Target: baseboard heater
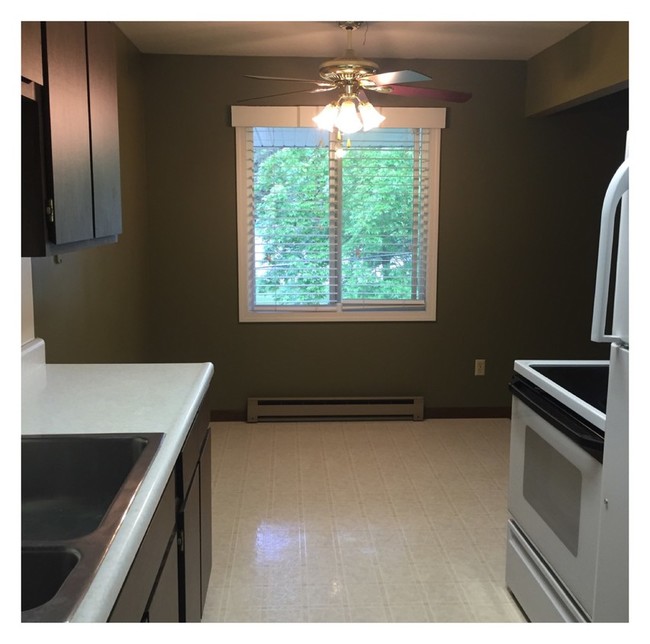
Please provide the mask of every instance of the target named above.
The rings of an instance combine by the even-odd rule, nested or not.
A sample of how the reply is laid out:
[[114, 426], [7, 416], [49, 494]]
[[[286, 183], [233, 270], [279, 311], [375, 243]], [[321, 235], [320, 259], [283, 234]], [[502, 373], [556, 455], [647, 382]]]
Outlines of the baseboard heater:
[[352, 397], [334, 398], [247, 398], [247, 422], [280, 421], [303, 421], [336, 420], [401, 419], [424, 420], [424, 399], [421, 395], [414, 397], [379, 397], [357, 398]]

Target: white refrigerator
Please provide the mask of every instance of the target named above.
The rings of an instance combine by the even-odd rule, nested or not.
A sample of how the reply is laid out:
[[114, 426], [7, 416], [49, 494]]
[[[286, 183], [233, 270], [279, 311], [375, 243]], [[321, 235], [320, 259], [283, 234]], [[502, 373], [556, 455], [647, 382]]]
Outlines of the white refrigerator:
[[602, 493], [593, 622], [629, 622], [629, 392], [629, 289], [628, 285], [629, 167], [628, 152], [626, 148], [625, 160], [612, 179], [603, 202], [592, 334], [592, 341], [610, 343], [610, 361], [602, 473]]

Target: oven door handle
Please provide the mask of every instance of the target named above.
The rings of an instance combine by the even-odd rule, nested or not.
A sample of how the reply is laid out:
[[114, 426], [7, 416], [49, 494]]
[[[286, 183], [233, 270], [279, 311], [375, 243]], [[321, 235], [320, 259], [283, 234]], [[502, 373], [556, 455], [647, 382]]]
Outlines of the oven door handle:
[[603, 457], [604, 440], [567, 408], [561, 406], [549, 396], [540, 392], [537, 388], [518, 376], [514, 376], [509, 385], [511, 392], [533, 410], [595, 458], [602, 463]]

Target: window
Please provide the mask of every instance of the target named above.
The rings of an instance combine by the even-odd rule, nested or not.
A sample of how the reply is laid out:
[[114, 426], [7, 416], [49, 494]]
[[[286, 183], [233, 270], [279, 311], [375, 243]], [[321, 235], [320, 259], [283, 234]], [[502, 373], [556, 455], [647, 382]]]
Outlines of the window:
[[444, 124], [445, 109], [408, 108], [384, 109], [386, 126], [337, 140], [336, 136], [313, 127], [312, 117], [319, 109], [314, 107], [233, 107], [233, 125], [236, 129], [237, 151], [239, 280], [240, 320], [246, 322], [435, 320], [438, 188], [440, 131]]

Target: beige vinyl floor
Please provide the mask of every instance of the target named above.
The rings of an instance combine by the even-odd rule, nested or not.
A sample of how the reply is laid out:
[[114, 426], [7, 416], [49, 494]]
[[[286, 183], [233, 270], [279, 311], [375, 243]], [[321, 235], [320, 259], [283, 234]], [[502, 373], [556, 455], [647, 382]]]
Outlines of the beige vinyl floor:
[[213, 476], [213, 565], [203, 622], [523, 622], [524, 618], [504, 584], [509, 430], [508, 419], [436, 419], [421, 421], [375, 421], [300, 423], [258, 423], [217, 422], [212, 424]]

